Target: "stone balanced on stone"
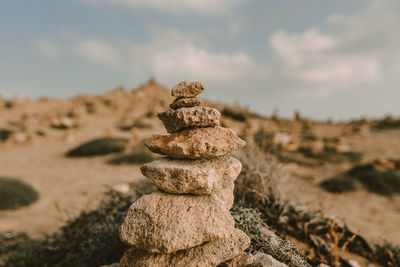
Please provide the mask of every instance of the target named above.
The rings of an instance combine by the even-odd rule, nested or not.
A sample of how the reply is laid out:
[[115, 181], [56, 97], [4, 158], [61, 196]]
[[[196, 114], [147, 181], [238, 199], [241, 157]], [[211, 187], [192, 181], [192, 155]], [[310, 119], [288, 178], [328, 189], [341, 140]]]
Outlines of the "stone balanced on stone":
[[245, 266], [252, 263], [252, 255], [243, 252], [250, 244], [249, 236], [234, 227], [234, 220], [229, 211], [233, 204], [233, 197], [234, 182], [241, 170], [241, 164], [239, 160], [226, 154], [243, 147], [246, 143], [231, 130], [219, 126], [220, 112], [212, 107], [200, 107], [201, 101], [195, 97], [205, 89], [200, 82], [190, 82], [184, 81], [173, 87], [171, 94], [177, 97], [168, 111], [158, 114], [169, 134], [152, 136], [146, 140], [146, 146], [152, 151], [166, 156], [165, 158], [143, 165], [140, 171], [160, 190], [149, 195], [144, 196], [132, 204], [124, 221], [120, 228], [120, 239], [133, 247], [125, 252], [120, 262], [122, 267], [145, 266]]

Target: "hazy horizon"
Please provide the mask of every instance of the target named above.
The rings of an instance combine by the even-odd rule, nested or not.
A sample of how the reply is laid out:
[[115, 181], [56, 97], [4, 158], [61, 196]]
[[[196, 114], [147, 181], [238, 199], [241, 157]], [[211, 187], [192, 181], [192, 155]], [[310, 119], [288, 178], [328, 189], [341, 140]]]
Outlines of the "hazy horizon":
[[387, 114], [400, 115], [400, 91], [398, 87], [400, 79], [400, 33], [396, 30], [400, 23], [400, 2], [395, 1], [361, 0], [326, 2], [314, 0], [298, 2], [280, 1], [232, 0], [203, 1], [181, 0], [167, 1], [157, 0], [73, 0], [60, 3], [49, 0], [29, 1], [0, 2], [0, 94], [6, 97], [25, 96], [36, 98], [45, 96], [63, 98], [83, 94], [101, 94], [120, 86], [132, 90], [152, 77], [163, 85], [169, 87], [182, 80], [201, 80], [206, 88], [203, 98], [226, 103], [238, 103], [264, 115], [271, 115], [273, 110], [279, 110], [279, 114], [285, 117], [293, 117], [294, 110], [299, 110], [302, 115], [317, 119], [346, 119], [366, 117], [381, 117]]

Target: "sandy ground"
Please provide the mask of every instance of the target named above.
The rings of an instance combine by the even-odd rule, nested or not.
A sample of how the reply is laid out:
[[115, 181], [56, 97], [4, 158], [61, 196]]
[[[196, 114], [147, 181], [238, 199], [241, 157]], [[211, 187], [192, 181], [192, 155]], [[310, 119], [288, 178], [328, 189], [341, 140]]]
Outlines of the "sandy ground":
[[33, 237], [37, 237], [47, 233], [54, 232], [68, 220], [74, 217], [85, 209], [89, 209], [96, 205], [102, 193], [106, 188], [105, 186], [111, 186], [126, 182], [134, 181], [142, 178], [138, 166], [114, 166], [103, 163], [107, 157], [69, 159], [64, 157], [66, 145], [58, 143], [39, 147], [22, 147], [1, 149], [0, 158], [0, 167], [2, 175], [12, 177], [18, 177], [34, 186], [41, 196], [39, 200], [30, 206], [21, 208], [15, 211], [0, 211], [0, 230], [23, 230]]
[[[362, 188], [354, 192], [335, 194], [328, 193], [321, 189], [318, 185], [321, 181], [339, 174], [348, 170], [353, 165], [348, 162], [338, 164], [328, 164], [322, 167], [312, 168], [300, 167], [292, 163], [287, 167], [290, 171], [288, 182], [287, 194], [314, 209], [323, 211], [327, 215], [343, 219], [346, 224], [354, 231], [361, 234], [369, 240], [377, 242], [388, 240], [396, 244], [400, 244], [400, 195], [388, 197], [372, 193]], [[400, 130], [391, 130], [389, 131], [372, 132], [366, 137], [355, 136], [348, 139], [353, 151], [363, 152], [364, 156], [363, 162], [368, 162], [377, 158], [400, 158]]]
[[[35, 129], [44, 129], [47, 136], [35, 138], [33, 142], [11, 142], [0, 145], [0, 175], [19, 178], [33, 185], [40, 193], [40, 200], [29, 206], [13, 211], [0, 211], [0, 231], [15, 230], [26, 231], [31, 237], [39, 237], [55, 231], [67, 221], [81, 212], [94, 207], [98, 202], [105, 187], [138, 180], [143, 178], [137, 165], [128, 165], [116, 166], [105, 164], [106, 160], [112, 156], [105, 156], [89, 158], [67, 158], [63, 155], [71, 148], [95, 137], [112, 136], [123, 136], [137, 140], [153, 134], [166, 133], [160, 122], [154, 117], [149, 120], [152, 126], [148, 129], [135, 129], [130, 132], [119, 131], [116, 126], [122, 117], [143, 117], [147, 110], [156, 112], [165, 109], [165, 89], [153, 89], [158, 86], [151, 85], [149, 89], [143, 88], [134, 93], [118, 92], [96, 101], [95, 105], [106, 105], [106, 108], [99, 108], [95, 114], [85, 115], [76, 129], [63, 130], [51, 129], [48, 120], [44, 119], [34, 124]], [[317, 185], [323, 180], [346, 170], [352, 166], [348, 161], [340, 164], [326, 164], [320, 167], [302, 167], [292, 163], [286, 165], [290, 174], [284, 189], [289, 197], [314, 209], [321, 210], [326, 214], [342, 218], [350, 228], [370, 240], [379, 241], [386, 239], [394, 243], [400, 244], [400, 196], [388, 197], [380, 196], [362, 189], [355, 192], [336, 195], [325, 192]], [[373, 160], [377, 158], [400, 158], [400, 130], [373, 132], [365, 136], [355, 135], [348, 138], [351, 150], [363, 152], [365, 161]], [[65, 111], [66, 101], [45, 101], [40, 103], [28, 103], [9, 110], [0, 110], [0, 127], [8, 127], [11, 123], [19, 122], [26, 113], [46, 114], [49, 118]], [[255, 121], [248, 125], [236, 123], [227, 126], [234, 128], [239, 134], [244, 130], [256, 128], [264, 124], [271, 128], [272, 122]], [[328, 136], [340, 134], [340, 126], [320, 126], [317, 130]]]

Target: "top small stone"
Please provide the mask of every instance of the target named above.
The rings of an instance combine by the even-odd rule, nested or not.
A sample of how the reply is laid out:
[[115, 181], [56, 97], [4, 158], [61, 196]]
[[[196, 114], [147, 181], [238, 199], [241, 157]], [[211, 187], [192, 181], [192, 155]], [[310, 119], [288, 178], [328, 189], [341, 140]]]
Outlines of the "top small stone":
[[177, 97], [181, 97], [188, 98], [195, 97], [201, 93], [204, 89], [204, 87], [201, 82], [195, 81], [196, 82], [182, 81], [173, 87], [171, 91], [171, 95]]

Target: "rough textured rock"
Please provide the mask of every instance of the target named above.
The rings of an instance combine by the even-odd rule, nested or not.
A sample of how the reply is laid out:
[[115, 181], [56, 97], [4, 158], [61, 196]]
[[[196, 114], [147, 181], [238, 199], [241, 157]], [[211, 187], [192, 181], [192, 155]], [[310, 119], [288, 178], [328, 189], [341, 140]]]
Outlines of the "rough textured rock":
[[230, 260], [219, 265], [218, 267], [242, 267], [247, 266], [253, 263], [253, 255], [249, 253], [243, 252], [241, 252], [238, 256]]
[[113, 264], [100, 266], [103, 267], [121, 267], [120, 263], [113, 263]]
[[145, 142], [146, 146], [153, 152], [169, 156], [173, 158], [187, 158], [191, 159], [204, 158], [210, 158], [224, 155], [241, 148], [247, 143], [238, 137], [233, 130], [218, 126], [214, 127], [187, 129], [180, 132], [167, 135], [156, 135], [149, 138]]
[[230, 210], [233, 205], [234, 201], [234, 182], [231, 182], [227, 187], [219, 191], [217, 191], [215, 192], [215, 196], [219, 198], [223, 203], [225, 208], [228, 210]]
[[163, 191], [174, 194], [187, 194], [208, 195], [232, 185], [234, 181], [239, 174], [242, 166], [239, 160], [233, 157], [226, 156], [222, 156], [206, 160], [176, 160], [165, 158], [145, 164], [140, 168], [143, 175], [147, 177], [153, 184]]
[[276, 260], [271, 256], [261, 252], [259, 252], [254, 255], [254, 257], [253, 266], [260, 267], [289, 267], [284, 263], [282, 263]]
[[171, 95], [176, 97], [193, 98], [200, 94], [204, 89], [204, 87], [201, 82], [197, 81], [193, 82], [186, 81], [182, 81], [174, 86], [171, 91]]
[[219, 125], [219, 120], [221, 116], [220, 112], [216, 109], [209, 107], [191, 107], [187, 108], [186, 107], [175, 110], [171, 109], [167, 111], [158, 114], [159, 119], [162, 121], [168, 133], [173, 133], [185, 128], [196, 127], [207, 127]]
[[175, 109], [181, 108], [184, 107], [191, 107], [200, 106], [202, 101], [200, 99], [194, 98], [177, 98], [173, 101], [174, 102], [170, 104], [170, 108]]
[[234, 131], [219, 126], [221, 113], [212, 107], [200, 107], [201, 101], [195, 98], [205, 89], [201, 83], [184, 81], [174, 86], [171, 91], [172, 96], [177, 97], [170, 106], [170, 110], [157, 114], [170, 135], [158, 135], [148, 138], [144, 143], [153, 152], [169, 156], [141, 166], [141, 171], [160, 191], [145, 196], [132, 204], [124, 221], [120, 228], [120, 239], [133, 247], [123, 255], [120, 263], [122, 267], [135, 266], [246, 266], [252, 263], [253, 255], [243, 252], [250, 244], [250, 238], [239, 229], [234, 229], [235, 221], [229, 211], [234, 203], [234, 183], [241, 170], [241, 164], [239, 160], [226, 155], [242, 147], [247, 143], [236, 135]]
[[156, 192], [141, 198], [130, 207], [124, 222], [120, 228], [120, 237], [122, 241], [136, 248], [143, 249], [153, 253], [171, 253], [179, 250], [186, 249], [202, 244], [206, 242], [228, 237], [234, 228], [234, 220], [229, 211], [225, 209], [220, 199], [212, 196], [172, 195], [160, 192]]
[[125, 252], [120, 262], [122, 267], [137, 267], [146, 266], [150, 267], [173, 266], [201, 267], [216, 266], [221, 263], [236, 257], [245, 249], [249, 246], [250, 240], [247, 235], [238, 229], [233, 229], [228, 238], [214, 241], [186, 250], [182, 250], [175, 253], [167, 254], [164, 253], [158, 254], [151, 253], [133, 248]]

